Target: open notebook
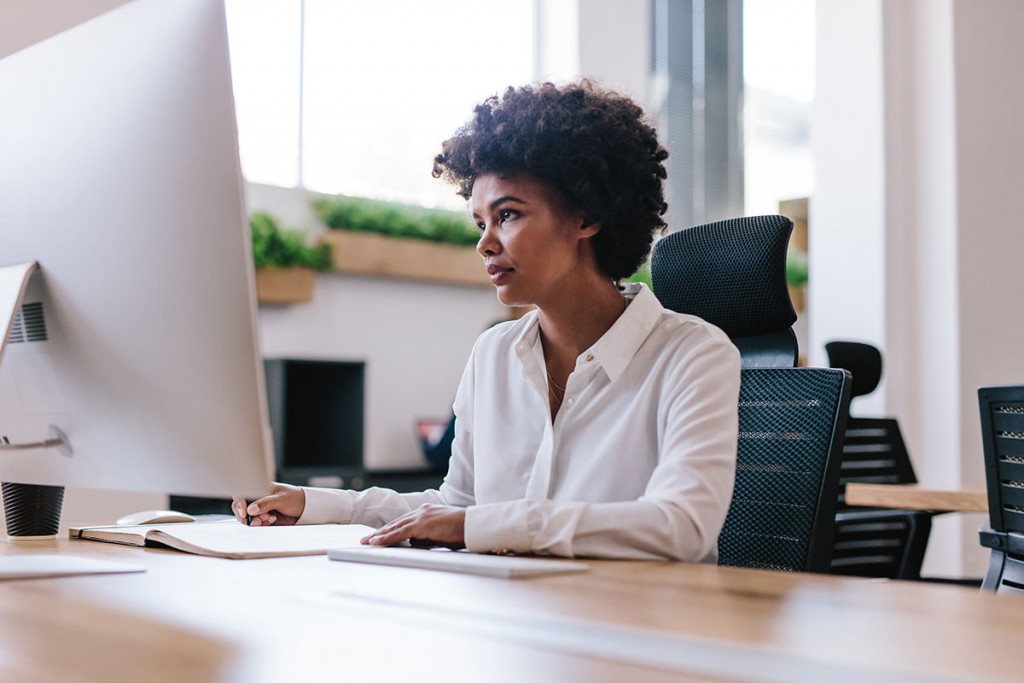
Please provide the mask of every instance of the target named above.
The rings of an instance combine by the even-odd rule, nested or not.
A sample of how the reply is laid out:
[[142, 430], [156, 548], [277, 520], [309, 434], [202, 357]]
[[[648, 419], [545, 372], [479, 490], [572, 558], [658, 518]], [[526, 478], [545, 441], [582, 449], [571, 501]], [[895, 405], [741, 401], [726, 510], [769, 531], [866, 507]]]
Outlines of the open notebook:
[[504, 578], [512, 578], [587, 571], [590, 566], [582, 562], [531, 557], [479, 554], [437, 548], [433, 549], [398, 547], [377, 547], [360, 546], [328, 550], [328, 557], [333, 560], [457, 572]]
[[244, 559], [325, 554], [328, 549], [358, 546], [360, 539], [372, 533], [373, 529], [363, 525], [340, 525], [334, 524], [257, 527], [250, 527], [231, 519], [217, 521], [129, 526], [104, 526], [74, 527], [68, 530], [71, 538], [142, 546], [157, 543], [185, 552], [201, 555], [234, 559]]

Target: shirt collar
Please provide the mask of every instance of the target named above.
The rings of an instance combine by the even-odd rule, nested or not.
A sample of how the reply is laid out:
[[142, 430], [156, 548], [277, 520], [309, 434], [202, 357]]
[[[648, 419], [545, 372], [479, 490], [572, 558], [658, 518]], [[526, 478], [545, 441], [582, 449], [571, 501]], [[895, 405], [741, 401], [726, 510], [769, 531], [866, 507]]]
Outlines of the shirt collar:
[[643, 284], [627, 284], [624, 289], [624, 294], [632, 300], [623, 313], [606, 333], [596, 342], [591, 351], [604, 369], [610, 380], [615, 381], [624, 371], [642, 344], [656, 326], [664, 309], [651, 290]]
[[[593, 354], [611, 381], [615, 381], [624, 371], [644, 341], [656, 326], [664, 309], [652, 291], [643, 284], [625, 284], [624, 295], [631, 300], [624, 312], [592, 347], [581, 355]], [[536, 311], [532, 311], [515, 343], [516, 354], [522, 362], [539, 342], [539, 321]]]
[[537, 310], [532, 310], [524, 316], [524, 325], [525, 325], [515, 341], [515, 348], [517, 356], [521, 359], [525, 358], [532, 349], [539, 341], [539, 319]]

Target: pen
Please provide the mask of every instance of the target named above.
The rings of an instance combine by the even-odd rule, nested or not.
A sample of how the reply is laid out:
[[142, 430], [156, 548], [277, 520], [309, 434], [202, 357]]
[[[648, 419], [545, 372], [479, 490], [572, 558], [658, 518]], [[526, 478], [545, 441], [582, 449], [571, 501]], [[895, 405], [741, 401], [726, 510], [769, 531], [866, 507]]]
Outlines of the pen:
[[247, 514], [246, 517], [246, 524], [247, 526], [251, 526], [252, 516]]

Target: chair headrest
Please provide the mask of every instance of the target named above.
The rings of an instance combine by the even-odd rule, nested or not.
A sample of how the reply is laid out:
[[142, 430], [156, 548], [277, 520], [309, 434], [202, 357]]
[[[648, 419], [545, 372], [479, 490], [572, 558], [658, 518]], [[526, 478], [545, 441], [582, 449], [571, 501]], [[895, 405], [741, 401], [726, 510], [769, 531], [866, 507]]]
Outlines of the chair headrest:
[[882, 370], [882, 358], [880, 350], [872, 345], [860, 342], [846, 341], [832, 341], [825, 344], [825, 349], [827, 354], [830, 367], [848, 370], [852, 376], [852, 386], [851, 393], [853, 397], [869, 394], [877, 387], [880, 381]]
[[798, 318], [789, 297], [785, 274], [786, 253], [793, 223], [780, 214], [731, 219], [678, 231], [658, 240], [652, 253], [651, 269], [654, 292], [665, 307], [678, 312], [696, 315], [720, 328], [731, 338], [759, 336], [788, 330]]

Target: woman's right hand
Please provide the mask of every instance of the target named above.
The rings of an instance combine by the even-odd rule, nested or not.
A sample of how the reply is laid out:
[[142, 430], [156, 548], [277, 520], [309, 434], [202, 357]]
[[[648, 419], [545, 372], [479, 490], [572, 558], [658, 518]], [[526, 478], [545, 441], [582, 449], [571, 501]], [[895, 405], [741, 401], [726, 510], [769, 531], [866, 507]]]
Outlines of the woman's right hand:
[[232, 504], [232, 511], [239, 522], [253, 526], [294, 525], [302, 514], [305, 506], [305, 492], [301, 487], [285, 484], [275, 483], [270, 494], [248, 504], [244, 498], [234, 498]]

